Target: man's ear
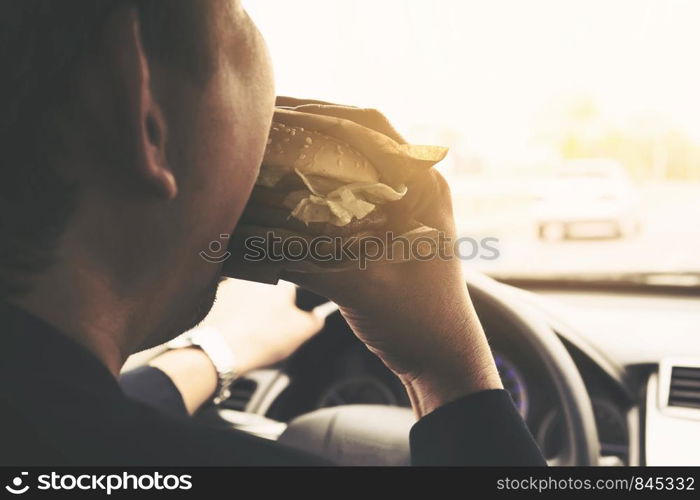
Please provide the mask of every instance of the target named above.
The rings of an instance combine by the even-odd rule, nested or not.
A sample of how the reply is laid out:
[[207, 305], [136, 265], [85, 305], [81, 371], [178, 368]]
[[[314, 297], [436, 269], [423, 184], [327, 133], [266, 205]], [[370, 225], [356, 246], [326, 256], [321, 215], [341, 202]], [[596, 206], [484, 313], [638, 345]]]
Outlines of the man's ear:
[[128, 171], [123, 173], [139, 188], [165, 199], [172, 199], [176, 197], [178, 189], [176, 178], [166, 155], [167, 133], [167, 124], [163, 111], [154, 94], [151, 77], [151, 67], [142, 43], [139, 17], [136, 9], [132, 7], [116, 9], [109, 19], [106, 28], [106, 41], [108, 53], [114, 62], [115, 77], [120, 81], [114, 83], [120, 87], [121, 100], [125, 107], [120, 113], [125, 121], [123, 131], [128, 135], [122, 139], [128, 149], [127, 155], [129, 165], [124, 166]]

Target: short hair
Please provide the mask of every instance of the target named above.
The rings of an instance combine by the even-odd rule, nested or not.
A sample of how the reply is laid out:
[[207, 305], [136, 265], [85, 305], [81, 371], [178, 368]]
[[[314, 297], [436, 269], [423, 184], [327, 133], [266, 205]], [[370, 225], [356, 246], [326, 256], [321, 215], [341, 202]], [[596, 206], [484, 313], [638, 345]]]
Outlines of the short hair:
[[78, 188], [61, 177], [51, 165], [56, 152], [52, 122], [58, 111], [70, 105], [71, 79], [81, 60], [94, 46], [110, 14], [118, 7], [132, 5], [139, 11], [142, 42], [148, 56], [196, 78], [203, 78], [215, 63], [212, 48], [213, 38], [209, 29], [211, 8], [200, 1], [186, 0], [0, 0], [0, 113], [0, 298], [26, 292], [25, 278], [51, 266], [54, 248], [68, 222], [77, 198]]

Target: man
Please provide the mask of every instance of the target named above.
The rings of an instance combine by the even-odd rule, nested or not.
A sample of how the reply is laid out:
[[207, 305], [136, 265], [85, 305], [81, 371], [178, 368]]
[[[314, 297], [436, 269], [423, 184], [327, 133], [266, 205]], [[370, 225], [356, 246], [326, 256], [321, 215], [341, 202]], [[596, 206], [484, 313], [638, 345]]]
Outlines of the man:
[[[0, 195], [0, 281], [3, 348], [0, 357], [1, 462], [12, 464], [317, 464], [323, 461], [252, 436], [197, 426], [127, 398], [115, 380], [126, 358], [133, 352], [165, 342], [200, 322], [212, 305], [222, 268], [199, 257], [213, 239], [234, 229], [253, 186], [263, 154], [274, 105], [271, 69], [263, 40], [237, 0], [204, 1], [176, 0], [4, 0], [0, 1], [2, 88]], [[326, 275], [284, 276], [335, 301], [355, 333], [404, 383], [418, 420], [410, 438], [415, 464], [544, 464], [538, 449], [504, 391], [456, 261], [435, 260]], [[190, 413], [215, 394], [218, 375], [205, 351], [190, 347], [170, 351], [152, 364], [182, 399]], [[429, 172], [412, 189], [423, 201], [421, 221], [450, 233], [453, 229], [448, 189], [437, 173]]]

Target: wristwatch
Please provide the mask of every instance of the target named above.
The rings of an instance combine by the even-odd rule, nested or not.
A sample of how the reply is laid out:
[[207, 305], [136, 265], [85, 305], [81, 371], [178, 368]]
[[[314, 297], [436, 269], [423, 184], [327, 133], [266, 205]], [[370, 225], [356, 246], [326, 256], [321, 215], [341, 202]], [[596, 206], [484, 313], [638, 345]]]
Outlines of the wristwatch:
[[235, 367], [235, 357], [220, 331], [212, 327], [200, 327], [189, 331], [170, 341], [166, 345], [167, 349], [200, 348], [209, 358], [217, 371], [218, 379], [217, 389], [212, 402], [217, 405], [229, 398], [231, 385], [238, 377]]

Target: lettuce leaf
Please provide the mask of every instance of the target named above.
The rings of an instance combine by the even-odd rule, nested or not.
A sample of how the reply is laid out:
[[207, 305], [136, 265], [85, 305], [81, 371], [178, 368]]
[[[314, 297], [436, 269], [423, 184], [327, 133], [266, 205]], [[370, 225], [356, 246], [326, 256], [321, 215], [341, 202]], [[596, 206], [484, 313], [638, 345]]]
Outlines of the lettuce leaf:
[[296, 172], [307, 187], [309, 191], [301, 190], [290, 193], [285, 200], [285, 205], [292, 210], [291, 215], [301, 221], [307, 224], [314, 222], [326, 222], [341, 227], [347, 225], [354, 219], [360, 220], [373, 211], [377, 205], [402, 199], [408, 190], [404, 184], [395, 189], [383, 183], [354, 183], [341, 186], [329, 192], [323, 192], [312, 176], [306, 176], [297, 170]]

